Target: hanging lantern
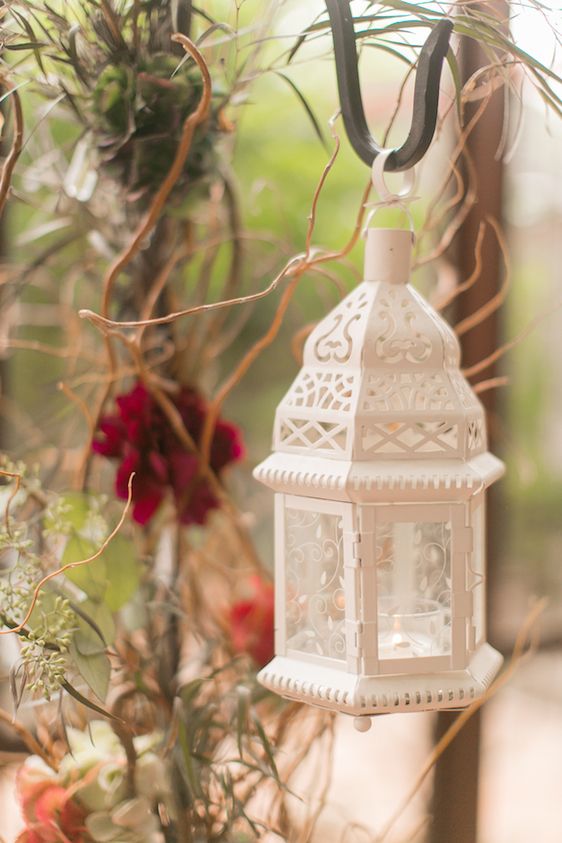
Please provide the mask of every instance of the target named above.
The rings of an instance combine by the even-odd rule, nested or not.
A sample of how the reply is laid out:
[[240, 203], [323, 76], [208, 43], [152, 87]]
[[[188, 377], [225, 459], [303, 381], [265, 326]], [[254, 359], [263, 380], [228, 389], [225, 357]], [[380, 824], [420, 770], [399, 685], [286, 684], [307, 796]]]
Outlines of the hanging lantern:
[[503, 659], [485, 640], [485, 489], [503, 474], [503, 464], [487, 451], [484, 410], [460, 371], [460, 347], [452, 329], [408, 283], [412, 240], [411, 231], [370, 228], [367, 237], [364, 281], [318, 324], [306, 342], [303, 367], [276, 411], [273, 454], [255, 469], [255, 477], [275, 491], [276, 657], [258, 674], [261, 683], [282, 696], [354, 715], [357, 729], [369, 729], [369, 715], [392, 712], [453, 708], [470, 704], [491, 683]]

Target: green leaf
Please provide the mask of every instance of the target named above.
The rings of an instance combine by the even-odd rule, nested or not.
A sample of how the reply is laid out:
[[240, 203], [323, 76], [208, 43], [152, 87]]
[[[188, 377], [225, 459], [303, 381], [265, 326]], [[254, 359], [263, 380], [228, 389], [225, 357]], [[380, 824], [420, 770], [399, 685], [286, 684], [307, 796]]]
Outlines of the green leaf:
[[[115, 625], [111, 611], [104, 603], [97, 602], [93, 600], [86, 600], [79, 604], [80, 611], [88, 617], [102, 634], [105, 641], [108, 645], [112, 644], [115, 638]], [[100, 643], [99, 635], [84, 619], [79, 618], [78, 624], [80, 629], [84, 635], [88, 636]]]
[[121, 722], [120, 719], [103, 708], [97, 705], [84, 696], [66, 680], [62, 684], [62, 686], [67, 692], [71, 696], [86, 707], [103, 716], [116, 721]]
[[138, 587], [140, 576], [139, 563], [136, 556], [135, 548], [132, 542], [124, 537], [118, 535], [108, 546], [100, 560], [104, 564], [107, 583], [107, 589], [105, 593], [104, 602], [111, 611], [117, 611], [134, 595]]
[[[85, 654], [80, 651], [77, 641], [83, 646], [87, 638], [81, 637], [77, 632], [70, 646], [70, 654], [76, 668], [81, 676], [99, 700], [104, 701], [108, 691], [111, 671], [110, 662], [108, 656], [102, 651]], [[99, 649], [99, 638], [98, 640], [98, 651]]]
[[[91, 562], [67, 571], [66, 576], [90, 598], [97, 602], [105, 602], [108, 608], [114, 612], [121, 608], [134, 594], [139, 585], [140, 573], [134, 545], [129, 539], [118, 535], [110, 543], [101, 556]], [[103, 537], [96, 541], [86, 532], [91, 514], [90, 498], [77, 492], [64, 495], [63, 501], [70, 510], [64, 516], [74, 531], [67, 541], [62, 559], [63, 564], [80, 561], [94, 555], [99, 550]]]
[[86, 656], [97, 655], [105, 652], [105, 645], [98, 635], [94, 633], [92, 629], [87, 632], [82, 629], [78, 629], [73, 636], [73, 642], [76, 649], [81, 655]]
[[[83, 591], [86, 595], [94, 600], [100, 601], [104, 599], [108, 586], [106, 566], [103, 558], [99, 557], [91, 562], [71, 569], [65, 572], [66, 577]], [[92, 540], [83, 538], [76, 533], [68, 538], [62, 558], [63, 565], [85, 559], [95, 554], [97, 547]]]
[[106, 643], [112, 643], [115, 631], [112, 615], [106, 605], [89, 600], [85, 600], [79, 606], [80, 614], [78, 618], [78, 627], [73, 636], [70, 648], [70, 654], [77, 670], [96, 696], [103, 701], [107, 694], [110, 677], [110, 662], [106, 652]]
[[199, 777], [195, 771], [194, 762], [189, 743], [189, 738], [183, 718], [184, 712], [180, 708], [180, 715], [178, 723], [178, 738], [184, 764], [184, 772], [187, 784], [193, 796], [202, 798], [203, 794]]
[[278, 772], [271, 745], [267, 737], [258, 715], [255, 711], [251, 712], [252, 719], [263, 748], [268, 760], [274, 777], [278, 782], [280, 781]]
[[275, 71], [276, 75], [281, 78], [289, 85], [296, 95], [303, 106], [310, 120], [314, 130], [318, 138], [326, 150], [329, 151], [329, 147], [317, 118], [307, 100], [292, 79], [280, 71]]
[[12, 7], [10, 10], [11, 15], [16, 19], [25, 30], [30, 40], [30, 44], [35, 44], [37, 45], [32, 47], [36, 61], [42, 73], [46, 76], [45, 68], [42, 61], [41, 52], [38, 46], [43, 46], [37, 40], [33, 29], [25, 15], [19, 15]]
[[19, 43], [9, 44], [5, 44], [4, 47], [7, 50], [15, 51], [24, 50], [29, 50], [27, 49], [35, 50], [38, 48], [46, 46], [40, 42], [21, 42]]
[[64, 520], [68, 522], [78, 533], [86, 526], [91, 507], [90, 497], [84, 493], [78, 492], [68, 492], [61, 496], [61, 500], [67, 509], [64, 515]]
[[462, 121], [462, 84], [461, 75], [457, 60], [452, 48], [449, 48], [447, 55], [447, 60], [455, 88], [455, 94], [457, 113], [459, 121]]

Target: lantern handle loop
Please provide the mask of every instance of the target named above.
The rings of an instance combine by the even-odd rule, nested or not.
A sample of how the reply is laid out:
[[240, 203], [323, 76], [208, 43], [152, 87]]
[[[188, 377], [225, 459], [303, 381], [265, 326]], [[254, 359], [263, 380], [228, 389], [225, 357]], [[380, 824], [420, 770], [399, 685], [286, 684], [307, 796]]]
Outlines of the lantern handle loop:
[[373, 202], [365, 203], [364, 207], [369, 210], [362, 233], [364, 239], [372, 219], [381, 208], [394, 207], [401, 209], [407, 215], [411, 233], [414, 240], [414, 221], [409, 205], [419, 197], [414, 195], [416, 186], [416, 173], [414, 167], [404, 173], [402, 186], [394, 193], [388, 186], [385, 179], [386, 162], [393, 153], [392, 149], [382, 149], [373, 161], [371, 172], [372, 183], [379, 199]]
[[[450, 19], [443, 19], [433, 28], [420, 53], [416, 75], [411, 126], [403, 146], [392, 150], [386, 161], [386, 169], [390, 171], [404, 171], [414, 166], [425, 154], [434, 136], [437, 119], [440, 81], [443, 63], [448, 51], [453, 24]], [[353, 20], [349, 0], [325, 0], [332, 31], [339, 96], [344, 125], [350, 142], [356, 153], [369, 166], [383, 151], [373, 138], [368, 127], [362, 103]]]

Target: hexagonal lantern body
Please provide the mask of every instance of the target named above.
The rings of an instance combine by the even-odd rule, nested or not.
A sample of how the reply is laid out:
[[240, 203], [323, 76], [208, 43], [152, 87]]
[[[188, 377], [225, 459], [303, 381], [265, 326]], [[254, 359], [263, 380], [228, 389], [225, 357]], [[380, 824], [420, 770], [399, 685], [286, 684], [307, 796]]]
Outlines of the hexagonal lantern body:
[[258, 675], [262, 684], [284, 696], [360, 716], [402, 710], [454, 708], [468, 704], [489, 685], [500, 666], [502, 657], [485, 642], [485, 488], [503, 474], [503, 464], [487, 451], [483, 408], [460, 371], [460, 348], [453, 331], [408, 282], [411, 251], [411, 232], [370, 228], [366, 247], [365, 280], [312, 331], [305, 346], [303, 367], [276, 411], [273, 454], [255, 469], [255, 477], [275, 490], [276, 656]]

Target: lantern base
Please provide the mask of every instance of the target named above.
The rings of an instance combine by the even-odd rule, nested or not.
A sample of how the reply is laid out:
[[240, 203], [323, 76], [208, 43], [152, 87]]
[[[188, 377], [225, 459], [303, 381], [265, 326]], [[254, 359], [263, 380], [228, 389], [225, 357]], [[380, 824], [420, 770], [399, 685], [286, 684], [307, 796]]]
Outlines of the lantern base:
[[364, 676], [290, 657], [277, 656], [257, 674], [259, 682], [270, 690], [286, 698], [356, 716], [443, 709], [453, 709], [468, 706], [488, 688], [499, 670], [504, 658], [488, 644], [484, 643], [475, 652], [466, 669], [442, 671], [438, 673]]

